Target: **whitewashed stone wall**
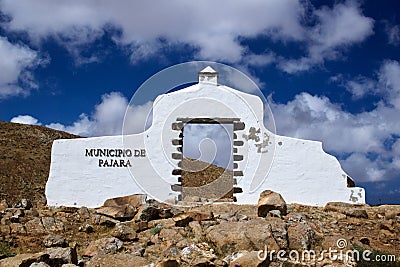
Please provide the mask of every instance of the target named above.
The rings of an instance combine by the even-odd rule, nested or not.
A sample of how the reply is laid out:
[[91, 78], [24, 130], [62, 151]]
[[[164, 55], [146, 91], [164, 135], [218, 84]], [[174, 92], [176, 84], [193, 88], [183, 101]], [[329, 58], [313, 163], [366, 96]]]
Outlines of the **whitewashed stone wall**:
[[[49, 178], [46, 187], [46, 198], [49, 206], [79, 206], [96, 207], [101, 206], [106, 199], [131, 194], [146, 193], [160, 201], [175, 200], [179, 198], [180, 192], [172, 189], [178, 182], [174, 170], [179, 169], [179, 159], [174, 159], [173, 154], [177, 155], [177, 148], [171, 141], [179, 139], [180, 130], [172, 130], [173, 123], [179, 123], [178, 118], [239, 118], [245, 127], [235, 131], [234, 148], [238, 148], [235, 154], [244, 159], [236, 161], [238, 174], [236, 187], [240, 188], [243, 192], [234, 194], [238, 204], [256, 204], [260, 193], [264, 190], [269, 189], [280, 193], [288, 203], [296, 203], [321, 206], [331, 201], [337, 201], [353, 203], [365, 203], [365, 190], [358, 187], [347, 187], [347, 175], [342, 169], [337, 159], [323, 151], [321, 142], [298, 139], [275, 135], [262, 126], [263, 116], [263, 103], [258, 97], [235, 90], [226, 86], [218, 86], [214, 78], [210, 82], [203, 82], [178, 91], [159, 96], [154, 103], [152, 127], [140, 134], [125, 136], [113, 136], [64, 140], [57, 140], [53, 143]], [[96, 156], [97, 148], [109, 153], [107, 155]], [[119, 149], [125, 150], [125, 157], [119, 156]]]

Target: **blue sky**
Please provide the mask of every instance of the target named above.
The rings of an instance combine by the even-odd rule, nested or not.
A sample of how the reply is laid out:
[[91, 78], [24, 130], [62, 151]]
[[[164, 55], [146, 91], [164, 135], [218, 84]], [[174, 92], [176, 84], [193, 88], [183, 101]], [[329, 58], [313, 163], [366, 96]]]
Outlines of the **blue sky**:
[[44, 125], [86, 136], [121, 134], [123, 116], [130, 97], [143, 82], [158, 71], [175, 64], [193, 60], [209, 60], [224, 63], [239, 69], [255, 80], [269, 101], [275, 117], [278, 134], [323, 141], [325, 150], [338, 157], [343, 167], [355, 180], [357, 184], [367, 188], [367, 201], [373, 203], [378, 201], [400, 203], [400, 4], [397, 0], [369, 1], [309, 1], [305, 0], [233, 1], [106, 1], [0, 0], [0, 120]]

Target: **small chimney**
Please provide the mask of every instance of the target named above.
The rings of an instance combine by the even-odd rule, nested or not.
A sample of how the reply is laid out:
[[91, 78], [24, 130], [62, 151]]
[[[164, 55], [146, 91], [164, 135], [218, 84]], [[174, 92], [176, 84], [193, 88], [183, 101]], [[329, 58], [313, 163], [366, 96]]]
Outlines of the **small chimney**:
[[199, 83], [205, 83], [210, 84], [217, 85], [218, 72], [217, 72], [212, 68], [209, 66], [208, 66], [199, 72]]

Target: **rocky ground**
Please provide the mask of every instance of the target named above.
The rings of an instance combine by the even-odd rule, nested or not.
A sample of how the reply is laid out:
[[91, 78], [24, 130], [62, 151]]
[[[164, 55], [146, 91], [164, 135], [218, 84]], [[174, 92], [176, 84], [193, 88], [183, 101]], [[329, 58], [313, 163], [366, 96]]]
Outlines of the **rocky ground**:
[[[212, 204], [198, 203], [179, 203], [187, 206], [171, 206], [146, 199], [143, 195], [129, 196], [106, 201], [102, 207], [97, 209], [62, 207], [53, 209], [46, 207], [44, 191], [49, 169], [51, 145], [54, 139], [77, 137], [72, 135], [43, 127], [0, 122], [0, 266], [66, 266], [153, 266], [157, 267], [190, 266], [206, 267], [211, 266], [251, 267], [260, 266], [400, 266], [399, 262], [387, 261], [390, 254], [400, 258], [400, 206], [381, 206], [371, 207], [367, 205], [354, 206], [341, 203], [331, 203], [324, 207], [314, 207], [298, 205], [287, 205], [279, 194], [267, 191], [261, 195], [258, 205], [238, 205], [226, 202]], [[222, 168], [211, 166], [195, 174], [197, 179], [183, 179], [184, 186], [192, 186], [191, 181], [210, 182], [211, 173], [220, 173]], [[322, 252], [330, 249], [341, 251], [355, 250], [360, 253], [371, 251], [369, 263], [364, 260], [356, 262], [354, 254], [348, 257]], [[319, 259], [312, 259], [296, 262], [296, 254], [304, 251], [315, 251]], [[385, 262], [372, 261], [377, 257], [386, 258]], [[231, 191], [226, 197], [231, 199]], [[339, 250], [338, 245], [344, 249]], [[191, 198], [196, 201], [201, 199]]]
[[335, 259], [329, 258], [326, 254], [323, 260], [295, 262], [294, 260], [280, 261], [274, 253], [263, 259], [264, 253], [258, 254], [259, 250], [282, 250], [288, 253], [292, 250], [298, 251], [313, 250], [319, 253], [330, 248], [338, 250], [338, 240], [348, 244], [342, 250], [372, 251], [371, 257], [393, 255], [400, 256], [400, 206], [387, 206], [371, 207], [367, 205], [352, 205], [341, 203], [330, 203], [324, 208], [296, 205], [286, 205], [278, 193], [269, 192], [260, 198], [259, 205], [238, 205], [230, 203], [207, 204], [193, 203], [185, 207], [171, 206], [146, 199], [142, 194], [107, 200], [102, 207], [97, 209], [62, 207], [55, 209], [32, 207], [29, 201], [23, 200], [14, 207], [8, 207], [6, 201], [1, 201], [1, 225], [0, 266], [182, 266], [377, 266], [400, 266], [399, 262], [386, 262], [382, 263], [361, 261], [357, 263], [346, 257]]

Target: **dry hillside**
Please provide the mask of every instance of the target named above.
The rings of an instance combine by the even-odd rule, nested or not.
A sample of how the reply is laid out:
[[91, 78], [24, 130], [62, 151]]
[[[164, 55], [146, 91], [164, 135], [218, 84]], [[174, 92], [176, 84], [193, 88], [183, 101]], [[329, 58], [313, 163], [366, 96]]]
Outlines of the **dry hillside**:
[[12, 123], [8, 122], [0, 122], [0, 199], [6, 199], [11, 204], [19, 201], [23, 198], [27, 198], [34, 203], [45, 203], [44, 191], [49, 171], [52, 142], [56, 139], [74, 138], [79, 137], [64, 132], [51, 129], [41, 126], [36, 126]]

